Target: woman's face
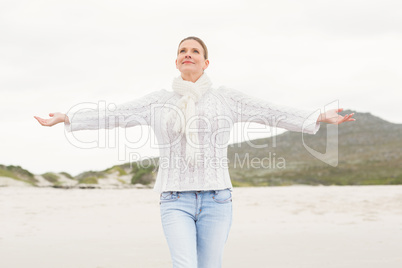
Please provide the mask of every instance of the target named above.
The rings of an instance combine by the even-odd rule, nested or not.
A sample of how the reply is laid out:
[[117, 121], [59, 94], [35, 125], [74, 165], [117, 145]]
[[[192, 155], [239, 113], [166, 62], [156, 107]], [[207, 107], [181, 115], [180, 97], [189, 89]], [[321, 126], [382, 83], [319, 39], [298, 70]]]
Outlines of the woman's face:
[[185, 41], [180, 44], [176, 61], [176, 67], [182, 74], [189, 75], [194, 75], [202, 73], [209, 65], [209, 61], [204, 58], [204, 52], [202, 46], [195, 40], [190, 39]]

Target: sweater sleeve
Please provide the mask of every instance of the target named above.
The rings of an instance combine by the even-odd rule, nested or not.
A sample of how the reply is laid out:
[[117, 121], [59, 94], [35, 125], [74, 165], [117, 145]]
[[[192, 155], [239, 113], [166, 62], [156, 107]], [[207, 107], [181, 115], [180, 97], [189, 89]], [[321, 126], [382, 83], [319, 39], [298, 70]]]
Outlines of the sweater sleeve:
[[117, 127], [131, 127], [139, 125], [150, 125], [151, 123], [152, 107], [151, 106], [158, 103], [163, 96], [164, 90], [156, 91], [136, 100], [130, 101], [119, 105], [107, 104], [109, 105], [99, 102], [97, 104], [93, 103], [84, 103], [74, 106], [75, 110], [71, 109], [66, 113], [70, 122], [65, 124], [65, 130], [69, 132], [81, 130], [111, 129]]
[[315, 134], [319, 129], [321, 125], [317, 121], [321, 111], [318, 109], [314, 111], [302, 110], [286, 106], [274, 104], [270, 102], [249, 96], [237, 90], [222, 87], [219, 90], [224, 97], [228, 106], [232, 113], [232, 118], [234, 122], [250, 122], [259, 123], [276, 127], [283, 128], [287, 130], [311, 134]]

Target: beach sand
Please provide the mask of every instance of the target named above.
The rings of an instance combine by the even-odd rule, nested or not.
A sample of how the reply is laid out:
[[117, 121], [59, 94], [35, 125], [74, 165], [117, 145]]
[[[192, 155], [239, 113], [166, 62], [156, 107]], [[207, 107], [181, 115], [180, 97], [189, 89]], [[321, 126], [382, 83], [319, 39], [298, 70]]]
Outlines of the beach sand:
[[[328, 187], [292, 186], [286, 187], [236, 188], [233, 192], [233, 223], [225, 249], [223, 267], [232, 268], [255, 267], [296, 268], [372, 268], [377, 267], [402, 268], [402, 186], [332, 186]], [[84, 268], [135, 267], [164, 268], [171, 267], [170, 255], [160, 222], [159, 195], [149, 189], [91, 190], [70, 189], [0, 187], [0, 266], [9, 268], [22, 267], [61, 268], [65, 267]]]

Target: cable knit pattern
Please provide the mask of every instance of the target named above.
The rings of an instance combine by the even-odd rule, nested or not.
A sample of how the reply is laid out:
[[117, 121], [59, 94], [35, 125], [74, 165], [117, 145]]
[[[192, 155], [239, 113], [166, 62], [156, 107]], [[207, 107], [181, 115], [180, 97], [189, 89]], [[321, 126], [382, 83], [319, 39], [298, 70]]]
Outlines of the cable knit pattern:
[[125, 127], [130, 127], [138, 125], [147, 125], [152, 128], [157, 138], [160, 149], [160, 154], [158, 174], [154, 188], [155, 192], [174, 191], [218, 190], [232, 187], [227, 166], [227, 147], [233, 124], [237, 122], [251, 122], [265, 124], [282, 128], [293, 131], [315, 134], [321, 126], [316, 122], [320, 111], [307, 111], [276, 105], [266, 101], [251, 97], [239, 91], [223, 87], [216, 89], [212, 88], [204, 93], [195, 105], [196, 129], [198, 135], [199, 149], [195, 165], [188, 165], [185, 159], [187, 141], [186, 136], [180, 132], [173, 131], [173, 124], [168, 115], [182, 97], [179, 93], [164, 90], [156, 91], [136, 100], [122, 104], [110, 111], [82, 110], [74, 113], [67, 112], [71, 124], [65, 124], [66, 131], [72, 131], [104, 128]]

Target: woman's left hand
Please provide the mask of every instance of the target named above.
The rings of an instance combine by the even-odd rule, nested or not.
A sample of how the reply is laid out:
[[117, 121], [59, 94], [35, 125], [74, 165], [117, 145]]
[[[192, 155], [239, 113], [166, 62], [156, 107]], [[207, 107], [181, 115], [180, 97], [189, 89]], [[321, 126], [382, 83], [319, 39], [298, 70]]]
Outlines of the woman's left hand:
[[339, 115], [338, 112], [344, 111], [343, 110], [343, 108], [339, 108], [341, 109], [336, 109], [328, 110], [327, 112], [320, 114], [319, 118], [318, 118], [317, 122], [322, 122], [332, 124], [340, 124], [344, 122], [355, 121], [355, 119], [351, 117], [355, 114], [354, 113], [348, 114], [347, 114], [344, 116]]

